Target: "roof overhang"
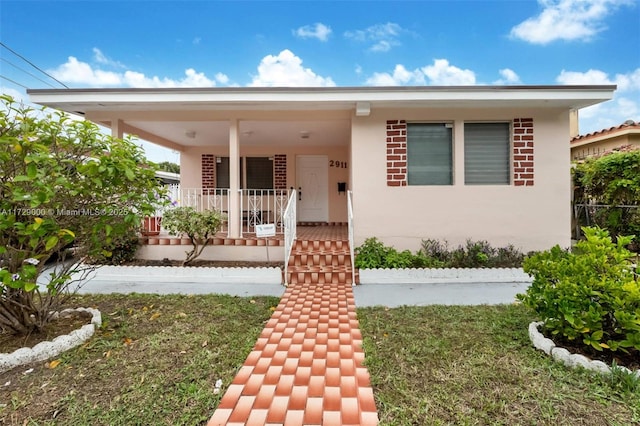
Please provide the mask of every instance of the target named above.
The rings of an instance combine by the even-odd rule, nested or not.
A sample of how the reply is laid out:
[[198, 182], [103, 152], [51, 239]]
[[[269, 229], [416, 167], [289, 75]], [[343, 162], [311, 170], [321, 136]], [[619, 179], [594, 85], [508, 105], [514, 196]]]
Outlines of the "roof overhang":
[[[182, 151], [188, 147], [228, 145], [230, 120], [242, 117], [239, 127], [241, 145], [347, 145], [350, 138], [352, 116], [365, 117], [380, 109], [462, 109], [488, 109], [493, 108], [516, 109], [548, 109], [563, 110], [578, 109], [612, 99], [615, 86], [421, 86], [415, 87], [270, 88], [178, 88], [62, 89], [27, 90], [32, 102], [82, 116], [96, 123], [112, 128], [116, 121], [118, 130], [173, 150]], [[312, 135], [303, 140], [299, 139], [301, 134]]]
[[378, 108], [480, 108], [522, 107], [579, 109], [612, 99], [616, 85], [584, 85], [579, 86], [416, 86], [386, 87], [349, 87], [333, 88], [323, 87], [287, 88], [273, 87], [253, 88], [249, 87], [233, 88], [148, 88], [94, 89], [31, 89], [27, 91], [32, 102], [72, 113], [83, 115], [89, 112], [106, 111], [158, 111], [178, 109], [207, 110], [351, 110], [361, 115]]

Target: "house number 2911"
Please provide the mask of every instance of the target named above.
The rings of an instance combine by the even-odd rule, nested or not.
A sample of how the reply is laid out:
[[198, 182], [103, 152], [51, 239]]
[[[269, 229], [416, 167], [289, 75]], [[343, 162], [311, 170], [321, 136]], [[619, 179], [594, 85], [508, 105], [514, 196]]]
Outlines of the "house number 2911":
[[329, 165], [330, 167], [341, 168], [347, 168], [347, 162], [345, 161], [340, 161], [331, 160], [329, 161]]

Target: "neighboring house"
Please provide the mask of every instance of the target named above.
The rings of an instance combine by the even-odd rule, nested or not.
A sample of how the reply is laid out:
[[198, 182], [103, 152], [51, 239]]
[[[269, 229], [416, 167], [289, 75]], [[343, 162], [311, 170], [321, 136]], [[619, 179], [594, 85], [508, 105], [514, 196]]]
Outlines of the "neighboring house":
[[629, 120], [618, 126], [586, 134], [573, 137], [570, 142], [572, 160], [582, 160], [589, 157], [600, 156], [615, 151], [623, 151], [627, 150], [640, 149], [640, 123]]
[[512, 244], [526, 251], [544, 249], [556, 244], [569, 247], [571, 225], [569, 152], [570, 112], [611, 99], [616, 86], [503, 86], [421, 87], [96, 89], [28, 90], [32, 102], [83, 115], [89, 120], [110, 127], [115, 137], [127, 133], [180, 152], [182, 203], [223, 210], [228, 213], [228, 237], [239, 238], [256, 223], [273, 222], [282, 227], [282, 214], [291, 190], [296, 189], [298, 222], [345, 223], [348, 213], [346, 191], [352, 191], [355, 245], [374, 235], [399, 249], [417, 250], [423, 238], [446, 239], [452, 244], [464, 243], [466, 239], [485, 240], [496, 246]]
[[155, 172], [156, 178], [158, 178], [161, 182], [162, 183], [166, 185], [179, 185], [180, 183], [180, 174], [176, 173], [168, 172], [161, 170], [159, 170]]

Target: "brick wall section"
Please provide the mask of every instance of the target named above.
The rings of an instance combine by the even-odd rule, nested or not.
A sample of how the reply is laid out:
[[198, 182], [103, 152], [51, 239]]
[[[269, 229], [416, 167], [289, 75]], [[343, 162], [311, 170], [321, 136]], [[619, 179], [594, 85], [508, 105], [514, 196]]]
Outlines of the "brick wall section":
[[201, 157], [202, 183], [202, 189], [212, 189], [216, 187], [215, 176], [216, 178], [216, 160], [214, 154], [202, 154]]
[[287, 189], [287, 159], [286, 155], [274, 155], [274, 189]]
[[407, 126], [405, 120], [388, 120], [386, 127], [387, 171], [387, 186], [407, 186]]
[[513, 180], [515, 186], [534, 186], [534, 124], [532, 118], [516, 118], [513, 122], [513, 171], [514, 175]]

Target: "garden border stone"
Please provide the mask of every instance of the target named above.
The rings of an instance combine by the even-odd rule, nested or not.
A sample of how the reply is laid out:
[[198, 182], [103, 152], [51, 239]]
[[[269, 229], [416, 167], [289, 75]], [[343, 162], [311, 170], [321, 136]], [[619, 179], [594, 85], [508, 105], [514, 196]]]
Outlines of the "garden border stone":
[[[594, 371], [601, 374], [611, 374], [612, 371], [610, 366], [599, 360], [592, 360], [581, 354], [572, 354], [565, 348], [557, 346], [552, 340], [547, 338], [539, 331], [539, 327], [543, 325], [544, 321], [530, 322], [528, 329], [529, 338], [536, 349], [540, 350], [551, 356], [554, 360], [563, 364], [571, 368], [581, 367], [588, 370]], [[640, 379], [640, 370], [633, 371], [623, 366], [619, 366], [618, 368], [631, 374], [633, 374]]]
[[65, 309], [59, 312], [53, 313], [53, 320], [75, 312], [87, 312], [91, 314], [92, 318], [89, 324], [83, 326], [67, 335], [62, 335], [55, 338], [51, 341], [41, 342], [31, 348], [26, 347], [18, 349], [11, 353], [0, 353], [0, 373], [6, 372], [18, 366], [35, 362], [47, 360], [75, 347], [83, 343], [93, 336], [96, 327], [102, 326], [102, 319], [100, 311], [92, 308], [78, 308], [74, 309]]
[[92, 279], [103, 281], [150, 281], [161, 283], [184, 282], [214, 284], [219, 283], [230, 284], [234, 283], [253, 284], [282, 284], [282, 270], [277, 267], [192, 267], [170, 266], [121, 266], [105, 265], [97, 268], [88, 275], [87, 280]]

